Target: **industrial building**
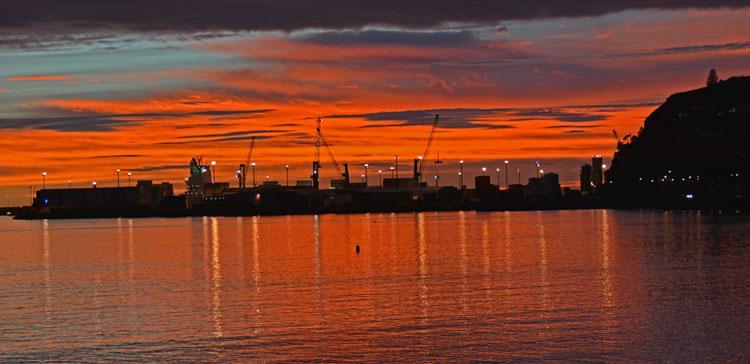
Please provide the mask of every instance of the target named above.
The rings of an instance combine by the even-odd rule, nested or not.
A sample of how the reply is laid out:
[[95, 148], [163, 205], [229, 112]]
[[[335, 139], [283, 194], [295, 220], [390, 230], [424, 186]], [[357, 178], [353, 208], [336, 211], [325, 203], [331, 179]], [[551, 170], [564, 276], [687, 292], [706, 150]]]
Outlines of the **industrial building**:
[[173, 196], [173, 188], [172, 184], [165, 182], [153, 185], [152, 181], [141, 180], [133, 187], [98, 187], [94, 184], [92, 188], [74, 188], [44, 189], [37, 191], [33, 203], [33, 207], [50, 209], [61, 208], [75, 209], [92, 208], [145, 207], [151, 209], [158, 208], [164, 199]]

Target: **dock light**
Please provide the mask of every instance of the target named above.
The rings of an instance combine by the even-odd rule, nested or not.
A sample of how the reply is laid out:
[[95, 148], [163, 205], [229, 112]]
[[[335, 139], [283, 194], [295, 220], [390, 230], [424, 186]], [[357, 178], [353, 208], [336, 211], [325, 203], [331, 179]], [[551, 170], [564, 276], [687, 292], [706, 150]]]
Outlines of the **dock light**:
[[[509, 184], [508, 180], [509, 176], [508, 175], [508, 170], [509, 160], [505, 160], [504, 162], [505, 166], [505, 184], [507, 189]], [[499, 184], [499, 181], [498, 182]]]

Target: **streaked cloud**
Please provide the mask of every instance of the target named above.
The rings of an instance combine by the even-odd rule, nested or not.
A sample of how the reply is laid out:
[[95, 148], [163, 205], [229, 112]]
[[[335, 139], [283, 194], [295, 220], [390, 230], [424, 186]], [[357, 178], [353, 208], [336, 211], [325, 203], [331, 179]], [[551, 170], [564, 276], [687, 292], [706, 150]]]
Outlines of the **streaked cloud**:
[[0, 15], [0, 27], [15, 29], [38, 29], [47, 24], [70, 29], [125, 29], [139, 31], [176, 31], [183, 32], [213, 30], [280, 30], [287, 31], [310, 28], [326, 28], [330, 29], [357, 28], [374, 24], [383, 24], [413, 28], [422, 28], [451, 23], [468, 23], [487, 24], [505, 20], [520, 20], [591, 16], [617, 12], [629, 9], [664, 9], [734, 7], [747, 6], [747, 2], [740, 0], [686, 1], [670, 0], [657, 0], [646, 2], [636, 2], [624, 0], [588, 3], [584, 6], [577, 0], [546, 0], [533, 3], [443, 0], [429, 2], [384, 0], [376, 2], [314, 0], [302, 2], [294, 0], [256, 0], [252, 1], [230, 0], [215, 1], [189, 0], [177, 3], [166, 0], [134, 0], [123, 2], [63, 2], [52, 0], [12, 0], [4, 3], [3, 11]]
[[70, 81], [74, 79], [70, 76], [62, 75], [53, 75], [46, 74], [42, 75], [25, 75], [9, 77], [5, 78], [6, 81], [14, 82], [25, 81]]

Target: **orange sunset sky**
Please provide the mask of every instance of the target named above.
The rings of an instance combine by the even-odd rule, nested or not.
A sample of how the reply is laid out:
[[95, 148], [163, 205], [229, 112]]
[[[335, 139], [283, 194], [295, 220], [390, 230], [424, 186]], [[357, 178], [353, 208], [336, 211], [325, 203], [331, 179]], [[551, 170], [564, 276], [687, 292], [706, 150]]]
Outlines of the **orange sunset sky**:
[[[409, 15], [394, 18], [371, 9], [337, 9], [330, 1], [311, 11], [329, 11], [319, 22], [303, 22], [306, 9], [272, 7], [263, 1], [267, 17], [253, 16], [245, 22], [236, 21], [229, 10], [219, 12], [194, 9], [188, 21], [166, 9], [159, 14], [122, 11], [128, 16], [112, 17], [89, 11], [58, 9], [60, 18], [20, 20], [25, 5], [18, 4], [0, 18], [0, 193], [14, 202], [28, 202], [29, 184], [39, 188], [45, 170], [47, 187], [78, 186], [115, 184], [115, 169], [133, 172], [134, 178], [173, 182], [180, 192], [191, 156], [217, 161], [217, 179], [237, 184], [233, 174], [245, 157], [251, 136], [257, 137], [254, 159], [260, 176], [283, 180], [284, 164], [291, 165], [291, 179], [309, 178], [313, 154], [315, 117], [322, 116], [324, 131], [339, 161], [352, 164], [352, 174], [358, 176], [363, 163], [370, 163], [370, 183], [377, 183], [377, 168], [388, 169], [397, 153], [405, 171], [410, 160], [423, 153], [434, 114], [441, 114], [441, 125], [432, 149], [445, 161], [440, 170], [442, 184], [455, 184], [459, 158], [466, 161], [466, 174], [479, 174], [482, 165], [494, 170], [506, 159], [511, 160], [513, 179], [519, 167], [525, 180], [534, 172], [533, 161], [540, 160], [545, 170], [560, 173], [562, 182], [576, 182], [579, 166], [594, 154], [602, 154], [608, 162], [616, 146], [613, 128], [620, 136], [637, 131], [647, 115], [672, 93], [703, 86], [708, 70], [715, 67], [722, 78], [750, 73], [750, 8], [728, 3], [721, 7], [668, 5], [651, 8], [622, 6], [578, 12], [570, 9], [536, 13], [525, 9], [473, 9], [479, 16], [453, 11], [453, 17], [425, 10], [427, 19], [411, 23]], [[323, 184], [336, 173], [323, 156]], [[249, 5], [241, 5], [236, 12], [258, 13]], [[45, 1], [30, 1], [55, 8]], [[390, 11], [416, 11], [396, 7]]]

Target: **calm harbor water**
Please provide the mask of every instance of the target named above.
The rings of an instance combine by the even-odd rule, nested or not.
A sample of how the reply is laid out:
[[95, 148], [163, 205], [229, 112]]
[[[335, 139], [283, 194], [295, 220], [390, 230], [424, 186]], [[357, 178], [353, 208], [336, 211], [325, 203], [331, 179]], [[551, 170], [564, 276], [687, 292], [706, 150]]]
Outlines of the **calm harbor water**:
[[22, 221], [0, 218], [0, 361], [232, 361], [384, 361], [391, 362], [444, 361], [569, 360], [709, 362], [750, 359], [750, 220], [745, 215], [687, 212], [593, 210], [537, 212], [448, 212], [306, 216]]

